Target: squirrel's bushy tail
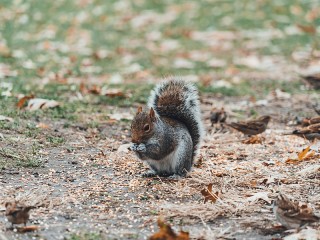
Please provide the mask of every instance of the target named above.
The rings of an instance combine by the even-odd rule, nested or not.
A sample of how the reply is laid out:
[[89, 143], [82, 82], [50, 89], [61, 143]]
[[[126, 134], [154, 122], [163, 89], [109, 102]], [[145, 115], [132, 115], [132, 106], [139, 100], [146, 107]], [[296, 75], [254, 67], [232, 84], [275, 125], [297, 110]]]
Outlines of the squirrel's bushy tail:
[[155, 89], [152, 92], [148, 103], [149, 107], [153, 107], [156, 112], [161, 116], [168, 117], [179, 121], [185, 124], [189, 131], [193, 142], [193, 156], [195, 156], [199, 148], [200, 142], [203, 136], [203, 127], [201, 119], [200, 106], [198, 91], [196, 87], [192, 83], [188, 83], [179, 79], [171, 78], [166, 81], [157, 85]]

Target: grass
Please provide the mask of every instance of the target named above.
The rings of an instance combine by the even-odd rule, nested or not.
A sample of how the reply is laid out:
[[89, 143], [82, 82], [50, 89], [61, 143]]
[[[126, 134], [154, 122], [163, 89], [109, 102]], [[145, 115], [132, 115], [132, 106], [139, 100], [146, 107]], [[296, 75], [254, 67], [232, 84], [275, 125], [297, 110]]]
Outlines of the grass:
[[26, 167], [30, 168], [39, 167], [43, 164], [40, 158], [36, 155], [34, 146], [33, 144], [32, 149], [33, 149], [31, 153], [28, 153], [22, 152], [8, 148], [8, 147], [4, 148], [0, 148], [0, 169], [4, 169], [8, 167]]
[[[212, 1], [188, 2], [180, 0], [168, 1], [143, 0], [138, 3], [127, 1], [108, 1], [108, 4], [99, 0], [89, 2], [69, 1], [53, 1], [44, 3], [38, 0], [25, 1], [21, 6], [14, 1], [5, 0], [0, 3], [1, 38], [0, 43], [0, 62], [8, 67], [6, 76], [0, 76], [0, 114], [14, 119], [14, 122], [0, 122], [0, 129], [23, 134], [29, 138], [38, 139], [44, 131], [36, 127], [36, 123], [44, 121], [58, 122], [62, 121], [65, 129], [84, 121], [81, 115], [89, 116], [99, 112], [104, 116], [111, 112], [109, 107], [131, 107], [135, 104], [145, 104], [151, 90], [154, 85], [145, 81], [150, 79], [173, 75], [181, 76], [186, 75], [208, 76], [215, 72], [224, 73], [228, 67], [233, 66], [233, 57], [252, 51], [255, 55], [268, 56], [284, 56], [290, 62], [294, 51], [310, 51], [319, 48], [319, 33], [312, 34], [305, 32], [287, 34], [289, 29], [298, 25], [311, 26], [318, 26], [320, 22], [319, 15], [310, 20], [311, 11], [315, 4], [311, 1], [255, 1]], [[198, 85], [201, 92], [215, 95], [230, 96], [242, 96], [249, 95], [261, 99], [277, 88], [290, 93], [300, 92], [302, 83], [298, 81], [287, 82], [280, 79], [278, 81], [267, 79], [260, 81], [258, 86], [249, 78], [228, 87], [217, 87]], [[230, 41], [231, 49], [226, 51], [212, 47], [208, 43], [193, 39], [189, 33], [193, 31], [208, 32], [215, 30], [237, 33], [252, 32]], [[38, 98], [53, 99], [58, 101], [62, 104], [56, 108], [29, 112], [15, 107], [20, 94], [28, 95], [33, 94]], [[208, 67], [206, 61], [193, 61], [194, 66], [190, 68], [177, 68], [173, 66], [177, 57], [185, 57], [188, 61], [191, 52], [209, 54], [209, 58], [220, 58], [226, 60], [227, 66], [216, 68]], [[128, 97], [110, 97], [91, 94], [83, 94], [79, 96], [81, 82], [89, 86], [95, 84], [101, 87], [120, 88]], [[65, 139], [47, 134], [45, 138], [50, 145], [57, 146], [65, 143]], [[263, 42], [268, 45], [252, 50], [244, 49], [249, 41]], [[281, 37], [256, 37], [257, 33], [280, 32]], [[83, 123], [93, 128], [98, 127], [100, 121], [91, 119]], [[166, 41], [176, 41], [177, 47], [170, 50], [164, 48]], [[140, 21], [139, 17], [149, 17], [148, 13], [153, 13], [147, 22]], [[241, 71], [249, 70], [244, 66], [235, 66]], [[3, 95], [8, 91], [11, 95]]]
[[54, 145], [59, 145], [64, 143], [65, 141], [66, 140], [62, 137], [47, 136], [46, 140], [50, 143], [52, 143]]

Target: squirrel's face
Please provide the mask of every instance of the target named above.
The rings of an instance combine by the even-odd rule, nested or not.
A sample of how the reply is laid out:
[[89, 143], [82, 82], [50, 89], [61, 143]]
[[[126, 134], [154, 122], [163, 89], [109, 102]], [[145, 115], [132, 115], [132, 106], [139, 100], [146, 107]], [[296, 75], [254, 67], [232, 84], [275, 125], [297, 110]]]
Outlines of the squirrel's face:
[[132, 142], [138, 144], [146, 142], [152, 135], [153, 137], [154, 128], [154, 124], [156, 120], [155, 113], [152, 107], [149, 112], [144, 111], [143, 112], [141, 107], [139, 107], [136, 115], [132, 122], [131, 126], [131, 130]]

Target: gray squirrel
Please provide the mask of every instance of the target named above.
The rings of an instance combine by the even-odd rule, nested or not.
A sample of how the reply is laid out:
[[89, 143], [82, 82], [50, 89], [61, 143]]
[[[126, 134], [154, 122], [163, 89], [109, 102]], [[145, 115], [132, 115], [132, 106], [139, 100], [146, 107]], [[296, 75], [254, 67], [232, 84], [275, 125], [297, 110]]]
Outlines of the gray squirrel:
[[147, 162], [152, 170], [143, 174], [144, 177], [161, 176], [185, 176], [191, 169], [195, 157], [199, 149], [203, 134], [203, 125], [201, 121], [200, 105], [198, 92], [196, 87], [192, 84], [171, 77], [168, 81], [158, 84], [152, 92], [148, 102], [149, 109], [144, 112], [140, 106], [131, 124], [132, 145], [130, 149], [135, 152], [140, 159]]

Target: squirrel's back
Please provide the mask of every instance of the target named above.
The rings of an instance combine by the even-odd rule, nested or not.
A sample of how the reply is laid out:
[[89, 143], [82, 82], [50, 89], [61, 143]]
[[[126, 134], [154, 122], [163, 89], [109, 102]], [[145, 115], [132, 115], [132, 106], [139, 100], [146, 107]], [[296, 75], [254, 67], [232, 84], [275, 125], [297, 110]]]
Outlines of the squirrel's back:
[[182, 80], [179, 80], [174, 78], [170, 78], [170, 79], [162, 83], [158, 84], [152, 92], [148, 103], [149, 107], [154, 108], [158, 115], [166, 117], [177, 120], [185, 124], [191, 136], [193, 144], [193, 156], [195, 156], [199, 148], [200, 142], [203, 136], [203, 127], [201, 119], [200, 106], [198, 91], [196, 87], [192, 83], [188, 83]]

